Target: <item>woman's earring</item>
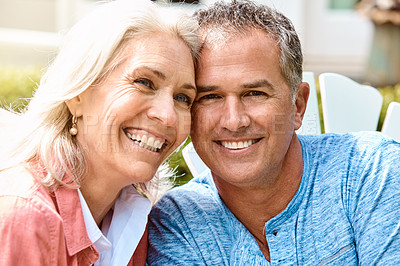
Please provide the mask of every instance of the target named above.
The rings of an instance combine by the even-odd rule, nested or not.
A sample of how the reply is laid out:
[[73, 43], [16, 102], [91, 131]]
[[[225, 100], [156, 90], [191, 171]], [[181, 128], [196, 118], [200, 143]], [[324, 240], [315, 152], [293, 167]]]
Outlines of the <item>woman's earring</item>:
[[72, 118], [72, 125], [69, 131], [69, 133], [73, 136], [77, 135], [78, 132], [77, 127], [77, 118], [78, 117], [74, 116]]

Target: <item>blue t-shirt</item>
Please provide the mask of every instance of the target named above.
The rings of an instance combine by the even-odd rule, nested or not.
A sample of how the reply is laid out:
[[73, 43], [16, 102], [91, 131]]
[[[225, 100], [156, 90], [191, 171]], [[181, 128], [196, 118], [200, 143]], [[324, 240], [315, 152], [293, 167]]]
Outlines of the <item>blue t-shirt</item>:
[[265, 223], [265, 230], [270, 252], [271, 263], [265, 259], [256, 241], [248, 230], [238, 221], [221, 200], [209, 172], [167, 193], [152, 209], [149, 221], [149, 242], [148, 265], [320, 265], [376, 265], [400, 265], [400, 144], [377, 133], [355, 133], [342, 135], [326, 134], [315, 136], [299, 136], [303, 158], [303, 174], [299, 189], [285, 210]]

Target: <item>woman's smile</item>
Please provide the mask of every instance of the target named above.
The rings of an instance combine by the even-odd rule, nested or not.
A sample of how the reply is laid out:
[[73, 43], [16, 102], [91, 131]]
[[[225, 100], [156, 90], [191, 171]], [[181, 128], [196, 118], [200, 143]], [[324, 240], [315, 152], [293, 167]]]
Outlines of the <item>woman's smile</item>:
[[166, 139], [159, 138], [147, 132], [137, 132], [134, 130], [130, 130], [130, 132], [127, 131], [129, 130], [124, 130], [126, 136], [132, 140], [138, 146], [153, 152], [160, 152], [166, 145]]

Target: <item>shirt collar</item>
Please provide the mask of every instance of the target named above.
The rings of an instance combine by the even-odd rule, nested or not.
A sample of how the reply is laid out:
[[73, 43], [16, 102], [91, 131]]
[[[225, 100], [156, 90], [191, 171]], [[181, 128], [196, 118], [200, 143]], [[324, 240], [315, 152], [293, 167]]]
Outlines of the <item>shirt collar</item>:
[[[83, 250], [87, 248], [92, 248], [92, 243], [89, 237], [88, 237], [84, 221], [82, 214], [82, 208], [79, 199], [78, 193], [75, 189], [67, 188], [69, 187], [60, 186], [54, 191], [55, 199], [60, 215], [62, 218], [66, 244], [69, 256], [72, 256]], [[96, 261], [98, 256], [97, 251], [94, 251], [94, 257]]]
[[102, 232], [97, 225], [94, 219], [84, 198], [79, 189], [78, 190], [79, 196], [82, 207], [83, 216], [88, 236], [92, 242], [95, 246], [97, 250], [100, 254], [106, 250], [112, 249], [112, 245], [110, 241], [104, 236]]
[[127, 265], [131, 258], [145, 230], [147, 222], [147, 218], [150, 211], [151, 205], [149, 200], [141, 195], [131, 184], [123, 188], [120, 195], [116, 201], [113, 207], [103, 220], [102, 226], [102, 230], [99, 229], [81, 193], [79, 194], [88, 235], [91, 240], [100, 254], [100, 258], [95, 265]]

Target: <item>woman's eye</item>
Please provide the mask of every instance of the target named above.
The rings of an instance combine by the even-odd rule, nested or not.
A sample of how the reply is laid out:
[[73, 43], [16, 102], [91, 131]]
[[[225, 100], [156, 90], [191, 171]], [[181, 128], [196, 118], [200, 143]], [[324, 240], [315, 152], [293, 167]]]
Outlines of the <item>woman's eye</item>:
[[134, 81], [135, 83], [143, 85], [147, 87], [154, 88], [153, 83], [149, 80], [144, 78], [141, 78], [137, 79]]
[[184, 94], [179, 94], [177, 95], [173, 98], [176, 98], [174, 99], [180, 102], [185, 102], [189, 107], [192, 103], [192, 99], [188, 96]]

